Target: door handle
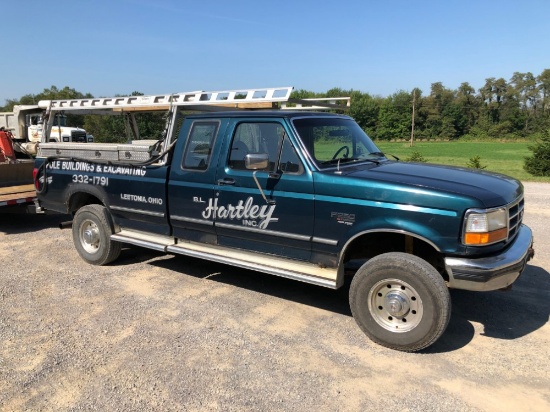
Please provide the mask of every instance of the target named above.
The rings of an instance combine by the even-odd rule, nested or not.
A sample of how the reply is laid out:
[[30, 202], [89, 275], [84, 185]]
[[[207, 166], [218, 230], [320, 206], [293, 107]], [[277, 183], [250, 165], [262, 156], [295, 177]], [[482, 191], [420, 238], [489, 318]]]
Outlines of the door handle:
[[231, 178], [222, 178], [224, 179], [220, 179], [217, 181], [218, 185], [222, 186], [227, 185], [235, 185], [235, 180]]

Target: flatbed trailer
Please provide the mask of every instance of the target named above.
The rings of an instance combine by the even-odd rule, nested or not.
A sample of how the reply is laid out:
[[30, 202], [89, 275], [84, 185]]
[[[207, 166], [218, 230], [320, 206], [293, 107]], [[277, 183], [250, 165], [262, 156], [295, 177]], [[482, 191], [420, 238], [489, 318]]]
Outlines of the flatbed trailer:
[[5, 206], [11, 206], [18, 205], [34, 203], [33, 202], [36, 196], [35, 189], [33, 184], [26, 184], [28, 185], [23, 185], [1, 188], [0, 189], [0, 207]]
[[10, 163], [0, 164], [0, 211], [5, 212], [10, 212], [15, 211], [15, 206], [19, 206], [19, 209], [23, 209], [28, 206], [34, 206], [34, 202], [36, 198], [36, 193], [33, 181], [33, 160], [27, 161], [19, 161], [16, 163]]

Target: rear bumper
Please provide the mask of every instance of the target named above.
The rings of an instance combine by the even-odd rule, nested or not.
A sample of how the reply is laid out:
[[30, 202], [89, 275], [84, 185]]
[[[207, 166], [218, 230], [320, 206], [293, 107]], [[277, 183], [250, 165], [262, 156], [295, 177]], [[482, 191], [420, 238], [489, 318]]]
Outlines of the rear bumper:
[[477, 291], [488, 291], [502, 289], [509, 287], [520, 275], [524, 269], [526, 264], [534, 255], [532, 230], [529, 227], [522, 225], [516, 238], [512, 244], [500, 254], [482, 258], [461, 258], [451, 257], [445, 258], [445, 263], [449, 278], [448, 287], [452, 288]]

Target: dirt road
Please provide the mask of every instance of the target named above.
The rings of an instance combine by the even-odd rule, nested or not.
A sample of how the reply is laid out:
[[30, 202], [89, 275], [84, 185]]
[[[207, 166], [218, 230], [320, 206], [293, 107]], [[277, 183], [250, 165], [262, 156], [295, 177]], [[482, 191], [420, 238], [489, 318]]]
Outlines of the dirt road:
[[451, 323], [441, 340], [421, 354], [407, 354], [385, 349], [370, 342], [355, 325], [347, 301], [347, 288], [335, 291], [218, 264], [177, 256], [167, 256], [135, 247], [124, 249], [121, 259], [108, 267], [93, 267], [81, 261], [73, 247], [70, 231], [61, 231], [55, 226], [66, 218], [59, 216], [0, 216], [0, 411], [181, 411], [224, 410], [294, 411], [299, 410], [340, 411], [398, 410], [403, 411], [550, 411], [550, 185], [527, 183], [525, 222], [533, 228], [536, 239], [536, 255], [511, 292], [480, 293], [452, 291], [453, 307]]

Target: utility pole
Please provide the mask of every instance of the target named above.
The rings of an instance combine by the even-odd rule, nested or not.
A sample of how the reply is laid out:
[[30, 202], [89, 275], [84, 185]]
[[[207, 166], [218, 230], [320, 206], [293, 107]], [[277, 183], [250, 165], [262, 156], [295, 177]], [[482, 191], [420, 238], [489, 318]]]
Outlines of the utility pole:
[[414, 89], [413, 92], [412, 112], [411, 128], [410, 147], [412, 147], [414, 143], [414, 136], [415, 116], [415, 107], [416, 93], [416, 89]]

